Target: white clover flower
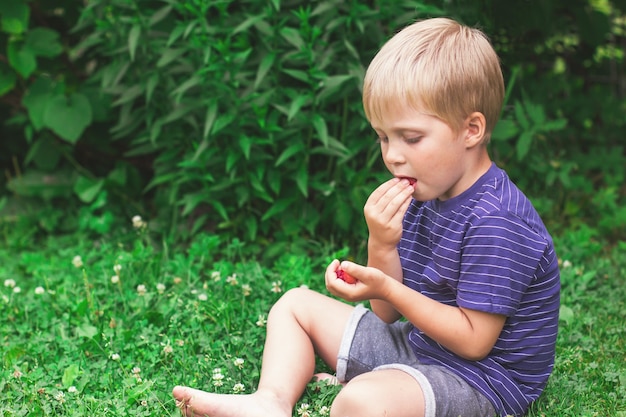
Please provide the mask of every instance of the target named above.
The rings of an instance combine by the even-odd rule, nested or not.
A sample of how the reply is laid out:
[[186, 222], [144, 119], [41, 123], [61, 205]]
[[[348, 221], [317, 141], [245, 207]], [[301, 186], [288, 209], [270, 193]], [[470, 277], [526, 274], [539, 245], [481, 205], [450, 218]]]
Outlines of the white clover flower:
[[177, 345], [181, 347], [184, 346], [185, 343], [184, 340], [180, 339], [179, 338], [176, 342]]
[[111, 283], [114, 284], [118, 284], [120, 281], [120, 277], [118, 275], [115, 275], [111, 276]]
[[133, 367], [131, 371], [134, 375], [136, 375], [140, 374], [141, 370], [139, 367]]
[[207, 294], [203, 293], [202, 293], [198, 295], [198, 299], [201, 301], [207, 301], [208, 299], [208, 298]]
[[76, 268], [80, 268], [83, 266], [83, 262], [81, 256], [77, 255], [73, 258], [72, 263]]
[[215, 368], [213, 371], [212, 380], [213, 378], [213, 385], [217, 387], [219, 387], [223, 385], [223, 381], [225, 377], [221, 372], [221, 368]]
[[117, 263], [113, 266], [114, 273], [119, 274], [122, 269], [122, 265]]
[[178, 277], [174, 277], [173, 279], [173, 283], [176, 284], [180, 284], [182, 282], [182, 278]]
[[278, 293], [282, 292], [281, 285], [281, 281], [275, 281], [273, 282], [272, 283], [272, 287], [271, 291], [274, 293]]
[[160, 283], [159, 282], [156, 286], [157, 291], [159, 294], [163, 294], [166, 288], [166, 286], [164, 284]]
[[298, 415], [300, 415], [304, 417], [310, 416], [309, 412], [308, 411], [309, 407], [310, 407], [308, 403], [302, 403], [299, 407], [297, 411]]
[[233, 274], [227, 277], [226, 282], [234, 286], [236, 286], [238, 283], [237, 279], [237, 275], [238, 274], [234, 273]]
[[16, 281], [12, 279], [6, 279], [4, 282], [4, 286], [10, 288], [14, 288], [16, 285]]
[[211, 274], [211, 279], [216, 282], [220, 281], [221, 279], [221, 272], [219, 271], [213, 271]]
[[74, 386], [70, 386], [67, 391], [69, 392], [67, 393], [75, 393], [77, 392], [77, 388]]
[[138, 215], [136, 215], [132, 217], [132, 224], [135, 229], [141, 229], [146, 227], [147, 225], [147, 223]]
[[110, 359], [114, 361], [119, 361], [120, 359], [120, 355], [116, 353], [112, 353], [114, 354], [111, 354]]
[[168, 344], [164, 346], [163, 350], [164, 354], [168, 355], [172, 353], [173, 351], [173, 349], [171, 345]]
[[20, 370], [16, 369], [13, 373], [13, 377], [17, 379], [20, 379], [23, 375], [23, 374]]
[[563, 268], [571, 268], [572, 266], [572, 265], [571, 261], [567, 260], [566, 259], [563, 263]]
[[319, 409], [318, 413], [322, 416], [326, 416], [329, 415], [330, 409], [328, 406], [323, 406]]
[[147, 290], [145, 285], [141, 284], [137, 286], [137, 291], [139, 296], [144, 296], [146, 294]]
[[55, 401], [56, 400], [60, 403], [64, 403], [65, 401], [65, 394], [61, 391], [60, 391], [54, 394]]
[[266, 325], [267, 321], [264, 315], [259, 315], [256, 324], [259, 327], [263, 327]]
[[250, 295], [252, 290], [250, 285], [248, 284], [243, 284], [241, 288], [242, 288], [242, 292], [245, 297], [249, 296]]
[[18, 286], [17, 286], [13, 288], [13, 292], [15, 293], [19, 293], [21, 292], [21, 288]]
[[39, 286], [37, 287], [36, 287], [34, 291], [36, 295], [41, 295], [45, 293], [45, 289], [43, 287]]
[[245, 387], [242, 383], [238, 383], [233, 386], [233, 393], [238, 394], [239, 394], [245, 391]]
[[233, 362], [233, 363], [237, 368], [242, 369], [245, 362], [244, 359], [240, 358], [236, 358]]
[[147, 407], [148, 403], [147, 400], [143, 400], [142, 399], [141, 404], [143, 407]]

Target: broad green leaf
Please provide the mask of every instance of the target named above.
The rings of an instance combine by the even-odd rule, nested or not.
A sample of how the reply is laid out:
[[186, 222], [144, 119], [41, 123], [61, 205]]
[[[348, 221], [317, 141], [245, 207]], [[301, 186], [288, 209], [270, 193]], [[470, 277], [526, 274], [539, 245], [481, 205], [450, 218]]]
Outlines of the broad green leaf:
[[518, 134], [519, 130], [517, 126], [514, 121], [507, 119], [500, 119], [496, 125], [492, 133], [492, 139], [497, 140], [507, 140], [513, 137]]
[[254, 89], [257, 89], [259, 85], [260, 85], [267, 74], [272, 67], [275, 61], [276, 55], [272, 53], [265, 56], [261, 62], [257, 71], [257, 72], [254, 84]]
[[262, 221], [266, 221], [271, 218], [281, 213], [290, 208], [294, 203], [297, 199], [292, 197], [293, 198], [287, 198], [276, 201], [270, 208], [269, 210], [264, 213], [261, 219]]
[[57, 56], [63, 51], [63, 47], [59, 40], [59, 33], [51, 29], [40, 27], [28, 31], [25, 42], [25, 46], [35, 55], [51, 58]]
[[278, 11], [280, 11], [280, 0], [271, 0], [275, 10]]
[[152, 74], [146, 83], [146, 101], [149, 103], [151, 100], [155, 89], [158, 84], [159, 78], [159, 74], [157, 73]]
[[107, 175], [107, 179], [113, 183], [117, 185], [123, 186], [127, 184], [128, 170], [128, 166], [122, 164], [118, 162], [113, 170]]
[[76, 332], [77, 336], [92, 339], [98, 334], [98, 329], [94, 326], [90, 324], [85, 322], [78, 327], [76, 328]]
[[37, 63], [35, 54], [22, 44], [12, 40], [7, 47], [7, 53], [9, 62], [12, 68], [24, 78], [28, 78], [37, 68]]
[[214, 200], [210, 200], [209, 203], [224, 220], [225, 221], [230, 221], [230, 219], [228, 215], [228, 213], [224, 206], [221, 202]]
[[542, 131], [546, 132], [553, 131], [558, 131], [564, 129], [566, 126], [568, 121], [564, 118], [560, 119], [558, 119], [545, 122], [541, 127], [540, 127]]
[[2, 32], [17, 35], [21, 34], [27, 30], [30, 16], [30, 9], [25, 1], [5, 0], [0, 1], [0, 25]]
[[178, 103], [186, 91], [202, 83], [202, 79], [199, 75], [195, 75], [190, 78], [181, 84], [169, 94], [172, 96], [176, 96], [174, 100]]
[[316, 97], [318, 102], [323, 102], [327, 98], [336, 92], [348, 81], [355, 77], [351, 75], [335, 75], [326, 78], [323, 82], [323, 88]]
[[137, 84], [125, 89], [121, 96], [115, 101], [110, 104], [114, 107], [133, 101], [140, 96], [144, 94], [144, 89], [142, 85]]
[[151, 381], [146, 381], [136, 385], [132, 386], [131, 388], [126, 390], [127, 399], [126, 402], [129, 406], [130, 405], [137, 401], [147, 392], [152, 388], [153, 382]]
[[151, 17], [148, 23], [149, 26], [152, 26], [158, 23], [166, 17], [171, 11], [173, 7], [171, 6], [166, 6], [156, 11]]
[[568, 326], [571, 322], [572, 323], [575, 318], [575, 315], [573, 310], [569, 307], [565, 305], [561, 305], [559, 309], [559, 320], [564, 321]]
[[325, 121], [320, 114], [315, 114], [312, 119], [312, 122], [315, 129], [320, 140], [326, 148], [329, 144], [329, 139], [327, 125]]
[[22, 104], [27, 110], [31, 122], [36, 131], [44, 127], [44, 114], [49, 100], [54, 97], [53, 91], [54, 89], [52, 81], [47, 77], [38, 77], [28, 88], [22, 99]]
[[545, 113], [542, 105], [532, 103], [527, 101], [525, 104], [526, 111], [528, 115], [534, 126], [538, 127], [542, 126], [546, 119]]
[[36, 167], [47, 172], [51, 172], [57, 165], [61, 158], [62, 154], [61, 148], [53, 138], [52, 138], [50, 133], [46, 132], [46, 134], [38, 135], [37, 139], [29, 149], [24, 162], [27, 164], [34, 161]]
[[308, 168], [305, 164], [301, 164], [295, 176], [295, 180], [297, 185], [301, 192], [304, 197], [308, 197], [308, 185], [309, 187], [308, 180], [309, 177], [308, 172]]
[[204, 126], [203, 133], [203, 138], [206, 139], [210, 134], [217, 116], [217, 111], [218, 109], [217, 102], [212, 102], [209, 106], [206, 113]]
[[228, 114], [223, 114], [217, 117], [214, 125], [212, 131], [213, 135], [217, 133], [229, 125], [236, 119], [237, 115], [234, 113], [226, 113]]
[[165, 66], [182, 56], [186, 51], [185, 49], [166, 49], [161, 56], [155, 65], [160, 68]]
[[49, 99], [44, 114], [44, 124], [63, 139], [71, 143], [76, 143], [84, 131], [92, 122], [92, 114], [90, 102], [82, 93], [74, 93], [67, 97], [63, 94], [57, 95]]
[[15, 85], [17, 78], [15, 73], [8, 67], [2, 63], [0, 63], [0, 96], [2, 96], [13, 89]]
[[67, 388], [73, 385], [74, 382], [79, 375], [80, 374], [80, 370], [79, 366], [75, 364], [71, 364], [71, 365], [67, 367], [64, 371], [62, 378], [62, 384], [64, 388]]
[[91, 179], [84, 176], [80, 176], [77, 180], [74, 186], [74, 191], [79, 198], [85, 203], [90, 203], [95, 200], [98, 194], [101, 190], [104, 184], [104, 179]]
[[308, 96], [304, 95], [299, 95], [291, 103], [288, 111], [287, 118], [288, 121], [291, 121], [293, 118], [307, 102], [311, 102]]
[[291, 76], [292, 77], [304, 82], [308, 83], [309, 79], [309, 75], [305, 72], [300, 70], [296, 70], [284, 69], [283, 72]]
[[299, 31], [296, 29], [287, 27], [283, 27], [280, 31], [281, 36], [289, 43], [294, 46], [298, 50], [303, 50], [305, 46], [305, 42], [302, 38]]
[[247, 160], [251, 159], [250, 158], [251, 148], [253, 142], [251, 138], [245, 135], [239, 138], [239, 144], [241, 148], [246, 159]]
[[514, 107], [515, 116], [522, 129], [522, 130], [526, 130], [530, 129], [530, 124], [528, 119], [526, 116], [525, 112], [524, 107], [520, 101], [516, 101]]
[[287, 160], [294, 155], [299, 153], [304, 150], [304, 146], [302, 142], [298, 141], [293, 143], [283, 151], [279, 157], [274, 165], [275, 167], [279, 166]]
[[134, 24], [129, 32], [128, 39], [128, 45], [130, 57], [131, 61], [134, 61], [138, 44], [140, 38], [141, 32], [141, 28], [138, 24]]
[[526, 131], [521, 134], [516, 144], [516, 151], [518, 160], [521, 161], [526, 156], [530, 149], [533, 139], [534, 135], [534, 131]]
[[236, 27], [233, 30], [231, 35], [234, 35], [240, 32], [242, 32], [246, 30], [251, 27], [251, 26], [264, 19], [266, 16], [262, 15], [258, 15], [256, 16], [251, 16], [246, 19]]

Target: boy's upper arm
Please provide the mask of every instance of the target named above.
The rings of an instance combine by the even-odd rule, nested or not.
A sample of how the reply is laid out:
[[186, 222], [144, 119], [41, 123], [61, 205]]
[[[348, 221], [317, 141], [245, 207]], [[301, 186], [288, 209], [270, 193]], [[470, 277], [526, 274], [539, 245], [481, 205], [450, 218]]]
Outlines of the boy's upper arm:
[[501, 333], [506, 321], [507, 317], [503, 315], [484, 312], [460, 307], [460, 309], [473, 329], [473, 335], [472, 339], [467, 341], [467, 350], [463, 356], [471, 360], [478, 360], [482, 359], [488, 355], [492, 349]]

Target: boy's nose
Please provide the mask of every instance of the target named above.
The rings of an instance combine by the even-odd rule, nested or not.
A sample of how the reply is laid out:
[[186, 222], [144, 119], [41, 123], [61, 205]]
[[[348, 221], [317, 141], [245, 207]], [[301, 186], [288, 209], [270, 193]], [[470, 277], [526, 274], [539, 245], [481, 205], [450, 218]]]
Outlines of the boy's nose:
[[390, 143], [388, 144], [384, 157], [384, 158], [388, 164], [392, 164], [396, 165], [404, 162], [405, 160], [404, 155], [402, 151], [400, 146]]

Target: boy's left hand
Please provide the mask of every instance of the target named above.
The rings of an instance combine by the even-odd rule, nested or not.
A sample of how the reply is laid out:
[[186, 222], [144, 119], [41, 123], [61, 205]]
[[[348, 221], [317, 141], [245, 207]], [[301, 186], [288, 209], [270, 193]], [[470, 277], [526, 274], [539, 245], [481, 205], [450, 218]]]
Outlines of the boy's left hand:
[[[326, 287], [330, 293], [351, 302], [355, 302], [373, 299], [384, 299], [385, 290], [388, 280], [394, 280], [377, 268], [367, 267], [348, 261], [339, 262], [338, 260], [334, 260], [328, 266], [325, 273], [325, 277]], [[336, 271], [340, 268], [357, 280], [355, 284], [350, 284], [339, 278]]]

